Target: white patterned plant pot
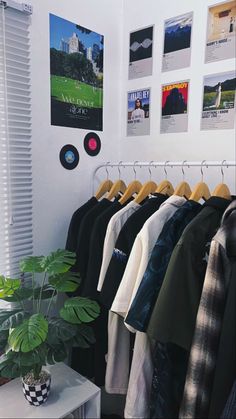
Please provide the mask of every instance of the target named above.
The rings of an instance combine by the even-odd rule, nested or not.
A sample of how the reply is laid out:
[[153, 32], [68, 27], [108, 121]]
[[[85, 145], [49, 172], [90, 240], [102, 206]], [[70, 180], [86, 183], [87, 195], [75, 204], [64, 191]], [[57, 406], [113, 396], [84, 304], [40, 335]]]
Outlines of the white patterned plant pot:
[[47, 399], [50, 391], [51, 377], [50, 375], [45, 382], [45, 383], [33, 385], [33, 384], [30, 385], [25, 383], [23, 378], [22, 377], [23, 392], [26, 399], [29, 403], [30, 404], [35, 406], [39, 406], [44, 403]]

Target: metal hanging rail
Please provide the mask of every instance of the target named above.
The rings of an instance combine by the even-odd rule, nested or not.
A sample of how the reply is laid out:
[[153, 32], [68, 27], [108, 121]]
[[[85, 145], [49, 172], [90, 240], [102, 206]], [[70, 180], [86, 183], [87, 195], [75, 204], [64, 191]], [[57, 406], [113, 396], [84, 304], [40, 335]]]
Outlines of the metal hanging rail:
[[110, 162], [104, 163], [97, 166], [93, 173], [93, 185], [94, 187], [95, 178], [97, 173], [101, 168], [105, 168], [105, 169], [109, 168], [118, 167], [122, 168], [127, 167], [149, 167], [147, 168], [154, 167], [165, 167], [163, 168], [172, 167], [181, 167], [183, 171], [183, 167], [200, 167], [202, 172], [202, 167], [221, 167], [221, 171], [223, 175], [223, 168], [236, 167], [236, 161], [229, 161], [225, 160], [219, 161], [209, 161], [205, 160], [201, 161], [186, 161], [188, 160], [180, 161], [162, 161], [164, 162], [152, 161], [149, 162], [145, 161], [136, 161], [130, 162], [121, 161], [117, 162]]
[[236, 161], [229, 161], [225, 160], [221, 161], [205, 161], [207, 160], [199, 161], [189, 161], [185, 160], [183, 161], [168, 161], [160, 162], [156, 161], [144, 162], [140, 161], [128, 162], [121, 161], [117, 162], [109, 162], [98, 165], [94, 171], [93, 176], [94, 178], [98, 170], [102, 168], [115, 167], [171, 167], [183, 167], [181, 166], [190, 167], [204, 167], [202, 166], [208, 167], [212, 166], [213, 167], [231, 167], [236, 166]]

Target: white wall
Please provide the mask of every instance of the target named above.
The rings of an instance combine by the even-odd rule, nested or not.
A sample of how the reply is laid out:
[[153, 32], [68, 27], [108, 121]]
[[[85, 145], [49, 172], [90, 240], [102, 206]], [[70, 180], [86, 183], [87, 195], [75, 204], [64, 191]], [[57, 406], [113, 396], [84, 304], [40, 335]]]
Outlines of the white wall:
[[[191, 160], [235, 160], [235, 130], [200, 131], [200, 119], [203, 75], [235, 69], [235, 60], [228, 60], [204, 64], [207, 17], [207, 7], [215, 2], [210, 0], [190, 0], [172, 1], [167, 5], [166, 0], [102, 0], [89, 0], [85, 2], [81, 0], [31, 0], [33, 11], [31, 32], [32, 38], [32, 106], [34, 202], [34, 254], [46, 253], [53, 249], [64, 246], [69, 222], [73, 211], [91, 196], [93, 170], [99, 164], [108, 161], [132, 161], [136, 160], [147, 161], [155, 160], [160, 161], [170, 160], [174, 161]], [[83, 149], [83, 139], [88, 130], [50, 126], [50, 74], [49, 51], [49, 12], [105, 35], [104, 62], [104, 131], [99, 133], [102, 143], [102, 150], [97, 157], [89, 157]], [[164, 31], [164, 20], [189, 11], [194, 11], [192, 35], [192, 44], [191, 67], [161, 74], [161, 62]], [[188, 133], [170, 134], [160, 134], [161, 84], [190, 78], [189, 124]], [[153, 24], [154, 26], [153, 75], [128, 82], [129, 32]], [[151, 136], [126, 137], [127, 91], [151, 86]], [[75, 145], [80, 152], [80, 162], [75, 170], [68, 171], [63, 168], [58, 160], [61, 147], [68, 143]], [[211, 188], [221, 180], [220, 169], [204, 169], [205, 179]], [[225, 169], [225, 180], [230, 186], [232, 192], [236, 192], [235, 169]], [[186, 169], [186, 178], [192, 186], [200, 179], [199, 169]], [[168, 169], [168, 177], [174, 184], [181, 179], [181, 170]], [[143, 180], [150, 178], [147, 169], [137, 169], [137, 176]], [[122, 177], [128, 183], [133, 176], [132, 169], [125, 169], [122, 173]], [[153, 180], [159, 181], [163, 176], [161, 169], [153, 169]], [[110, 177], [114, 180], [118, 174], [116, 168], [109, 171]], [[106, 174], [104, 168], [99, 174], [95, 187]]]
[[[93, 168], [101, 162], [114, 159], [118, 152], [118, 140], [120, 136], [119, 98], [121, 89], [120, 69], [121, 35], [121, 21], [122, 5], [120, 1], [114, 1], [111, 8], [111, 0], [100, 0], [98, 4], [95, 0], [67, 0], [29, 0], [33, 7], [32, 24], [31, 28], [32, 42], [32, 126], [33, 134], [32, 138], [34, 210], [34, 254], [43, 254], [65, 245], [67, 230], [72, 213], [91, 195], [91, 181]], [[50, 126], [50, 74], [49, 51], [49, 12], [104, 35], [105, 39], [104, 58], [104, 132], [97, 132], [101, 139], [102, 147], [100, 154], [95, 157], [87, 156], [83, 146], [83, 138], [89, 130]], [[62, 146], [69, 143], [76, 146], [80, 154], [80, 162], [76, 169], [70, 171], [63, 168], [59, 161], [59, 153]]]
[[[227, 71], [235, 69], [235, 60], [231, 59], [205, 64], [204, 63], [208, 5], [222, 2], [215, 0], [183, 0], [179, 1], [153, 0], [129, 0], [124, 2], [123, 50], [122, 75], [123, 84], [122, 103], [122, 125], [121, 152], [120, 156], [122, 160], [146, 160], [167, 161], [165, 160], [180, 161], [187, 160], [191, 161], [214, 160], [235, 160], [236, 147], [235, 130], [222, 130], [200, 131], [200, 117], [202, 102], [203, 75]], [[193, 10], [192, 46], [191, 65], [187, 68], [161, 73], [163, 43], [164, 33], [164, 20]], [[171, 134], [160, 134], [161, 88], [161, 84], [190, 79], [189, 113], [188, 132]], [[153, 69], [153, 75], [128, 81], [129, 43], [129, 32], [148, 26], [154, 24]], [[151, 87], [151, 136], [126, 137], [127, 103], [127, 91]], [[235, 170], [226, 170], [226, 180], [231, 184], [231, 188], [235, 193]], [[210, 176], [214, 173], [212, 183], [221, 181], [220, 170], [207, 169], [203, 172]], [[187, 170], [187, 173], [196, 173], [193, 182], [199, 177], [199, 171]], [[164, 174], [156, 171], [152, 173], [158, 173], [159, 180]], [[181, 169], [179, 175], [181, 181]]]

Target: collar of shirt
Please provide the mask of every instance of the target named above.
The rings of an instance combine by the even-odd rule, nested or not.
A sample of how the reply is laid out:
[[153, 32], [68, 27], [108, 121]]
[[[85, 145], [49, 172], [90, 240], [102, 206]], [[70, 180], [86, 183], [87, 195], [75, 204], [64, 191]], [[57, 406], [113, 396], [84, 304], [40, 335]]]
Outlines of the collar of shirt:
[[177, 195], [172, 195], [169, 197], [160, 205], [160, 208], [165, 205], [168, 204], [170, 204], [176, 207], [180, 207], [187, 202], [186, 198], [185, 197], [181, 197]]
[[228, 207], [231, 202], [230, 200], [224, 198], [213, 196], [212, 195], [203, 205], [203, 207], [208, 206], [212, 207], [216, 209], [218, 209], [222, 211], [225, 211], [227, 207]]

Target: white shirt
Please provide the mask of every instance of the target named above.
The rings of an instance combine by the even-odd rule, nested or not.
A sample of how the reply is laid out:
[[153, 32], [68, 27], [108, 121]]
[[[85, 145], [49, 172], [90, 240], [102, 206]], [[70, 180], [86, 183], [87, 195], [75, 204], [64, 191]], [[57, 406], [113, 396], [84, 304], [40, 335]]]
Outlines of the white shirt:
[[135, 109], [133, 112], [132, 110], [131, 116], [131, 120], [145, 118], [145, 113], [143, 109], [140, 109], [139, 108]]
[[107, 227], [106, 234], [104, 242], [103, 251], [103, 255], [101, 268], [99, 278], [97, 289], [99, 291], [101, 291], [105, 277], [112, 255], [115, 245], [116, 241], [121, 230], [126, 221], [134, 212], [140, 208], [140, 205], [133, 201], [127, 204], [127, 205], [112, 216]]
[[[164, 225], [172, 216], [177, 210], [181, 206], [186, 202], [186, 198], [173, 195], [168, 198], [160, 207], [145, 223], [136, 238], [129, 257], [127, 265], [117, 292], [110, 311], [112, 311], [124, 317], [125, 317], [133, 300], [145, 272], [152, 251], [158, 237], [161, 232]], [[127, 325], [130, 330], [133, 331], [131, 327]]]

